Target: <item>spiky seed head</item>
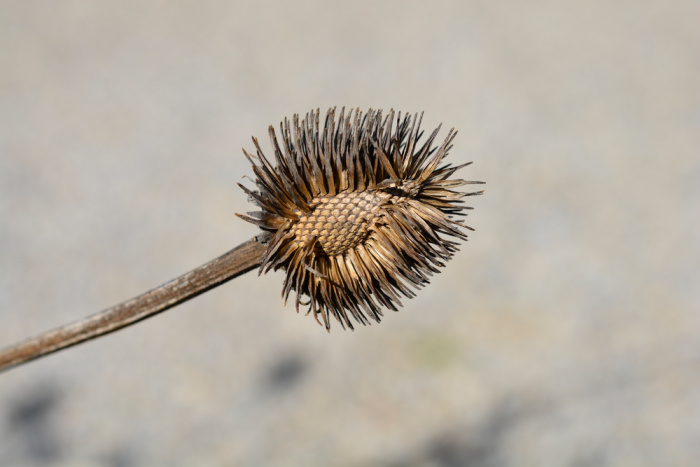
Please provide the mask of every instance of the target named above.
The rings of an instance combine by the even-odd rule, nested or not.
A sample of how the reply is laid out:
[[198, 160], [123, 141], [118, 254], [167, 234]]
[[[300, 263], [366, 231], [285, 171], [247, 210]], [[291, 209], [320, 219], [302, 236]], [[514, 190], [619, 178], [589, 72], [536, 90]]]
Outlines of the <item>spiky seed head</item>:
[[471, 229], [455, 218], [465, 215], [462, 198], [483, 192], [462, 193], [453, 189], [467, 184], [482, 183], [449, 178], [461, 167], [443, 163], [456, 134], [453, 128], [439, 147], [434, 145], [440, 126], [420, 145], [422, 115], [396, 115], [392, 109], [385, 118], [381, 110], [339, 112], [334, 108], [328, 111], [321, 128], [319, 110], [309, 112], [300, 122], [298, 113], [280, 124], [280, 142], [272, 126], [268, 129], [275, 159], [266, 158], [257, 140], [253, 138], [257, 154], [244, 153], [253, 166], [257, 190], [240, 186], [262, 210], [238, 216], [262, 228], [267, 246], [259, 273], [282, 269], [286, 272], [282, 293], [285, 303], [293, 290], [297, 312], [305, 295], [309, 312], [329, 331], [332, 315], [344, 327], [354, 328], [349, 315], [362, 324], [369, 324], [369, 317], [379, 322], [384, 307], [397, 311], [401, 295], [411, 298], [458, 250], [456, 240], [466, 240], [465, 229]]

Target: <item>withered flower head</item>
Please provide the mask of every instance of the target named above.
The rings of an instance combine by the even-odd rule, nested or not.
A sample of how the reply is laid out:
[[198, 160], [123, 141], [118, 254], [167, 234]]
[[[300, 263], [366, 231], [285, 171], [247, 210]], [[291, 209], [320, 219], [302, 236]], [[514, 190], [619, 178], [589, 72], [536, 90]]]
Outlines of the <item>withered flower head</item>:
[[[411, 298], [458, 249], [454, 239], [466, 240], [464, 229], [473, 230], [454, 217], [466, 214], [461, 198], [483, 192], [463, 193], [453, 189], [473, 182], [449, 178], [461, 167], [443, 163], [456, 133], [453, 128], [439, 147], [433, 147], [439, 127], [419, 146], [421, 117], [389, 113], [384, 119], [381, 110], [340, 112], [336, 119], [335, 109], [329, 109], [321, 128], [319, 110], [311, 111], [300, 123], [298, 114], [280, 124], [281, 146], [271, 125], [269, 131], [275, 161], [268, 160], [254, 137], [257, 157], [244, 152], [255, 171], [257, 190], [242, 188], [262, 210], [238, 216], [267, 232], [267, 247], [259, 273], [282, 269], [286, 271], [282, 294], [286, 302], [292, 289], [296, 292], [296, 309], [306, 305], [319, 323], [330, 329], [330, 315], [334, 316], [344, 328], [353, 326], [348, 314], [361, 324], [369, 324], [368, 316], [379, 322], [384, 307], [397, 311], [401, 295]], [[302, 296], [308, 297], [308, 303], [302, 303]]]

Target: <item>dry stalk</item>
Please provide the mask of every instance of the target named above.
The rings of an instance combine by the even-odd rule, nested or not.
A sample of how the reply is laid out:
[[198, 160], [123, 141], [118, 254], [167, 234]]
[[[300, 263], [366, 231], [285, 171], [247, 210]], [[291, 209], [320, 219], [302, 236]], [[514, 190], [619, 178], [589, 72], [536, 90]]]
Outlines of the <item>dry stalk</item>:
[[79, 321], [59, 327], [4, 349], [0, 351], [0, 372], [40, 357], [118, 330], [153, 316], [199, 295], [259, 266], [266, 247], [255, 237], [219, 257], [158, 287], [143, 294]]

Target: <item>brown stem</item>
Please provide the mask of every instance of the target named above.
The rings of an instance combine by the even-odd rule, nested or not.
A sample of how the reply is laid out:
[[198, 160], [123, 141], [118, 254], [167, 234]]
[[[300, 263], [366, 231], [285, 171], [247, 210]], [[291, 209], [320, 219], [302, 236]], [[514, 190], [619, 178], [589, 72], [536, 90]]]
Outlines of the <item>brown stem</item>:
[[120, 329], [160, 313], [228, 281], [257, 267], [266, 248], [257, 238], [253, 238], [217, 258], [158, 287], [139, 296], [79, 321], [59, 327], [4, 349], [0, 350], [0, 372], [37, 358]]

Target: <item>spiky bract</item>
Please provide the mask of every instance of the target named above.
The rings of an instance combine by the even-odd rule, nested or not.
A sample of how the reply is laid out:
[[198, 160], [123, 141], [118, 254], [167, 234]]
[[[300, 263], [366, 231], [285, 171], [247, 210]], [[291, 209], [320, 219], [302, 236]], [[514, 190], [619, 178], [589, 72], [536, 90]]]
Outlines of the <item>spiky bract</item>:
[[396, 115], [392, 111], [384, 118], [381, 111], [337, 113], [330, 109], [321, 128], [319, 110], [311, 111], [300, 122], [298, 114], [280, 124], [281, 146], [271, 125], [269, 133], [274, 153], [274, 161], [266, 159], [255, 137], [256, 156], [244, 152], [255, 171], [257, 190], [242, 188], [262, 210], [238, 216], [260, 227], [267, 235], [267, 249], [259, 272], [282, 269], [286, 271], [282, 294], [286, 302], [291, 291], [295, 291], [297, 312], [304, 296], [308, 297], [309, 312], [329, 330], [331, 314], [345, 327], [353, 328], [349, 315], [362, 324], [369, 324], [368, 317], [380, 322], [383, 307], [396, 311], [400, 295], [411, 298], [457, 250], [457, 243], [449, 238], [466, 240], [463, 221], [453, 218], [464, 214], [461, 197], [482, 193], [461, 193], [453, 189], [472, 182], [450, 178], [460, 167], [442, 163], [456, 134], [453, 128], [439, 147], [433, 147], [439, 127], [420, 145], [422, 116]]

